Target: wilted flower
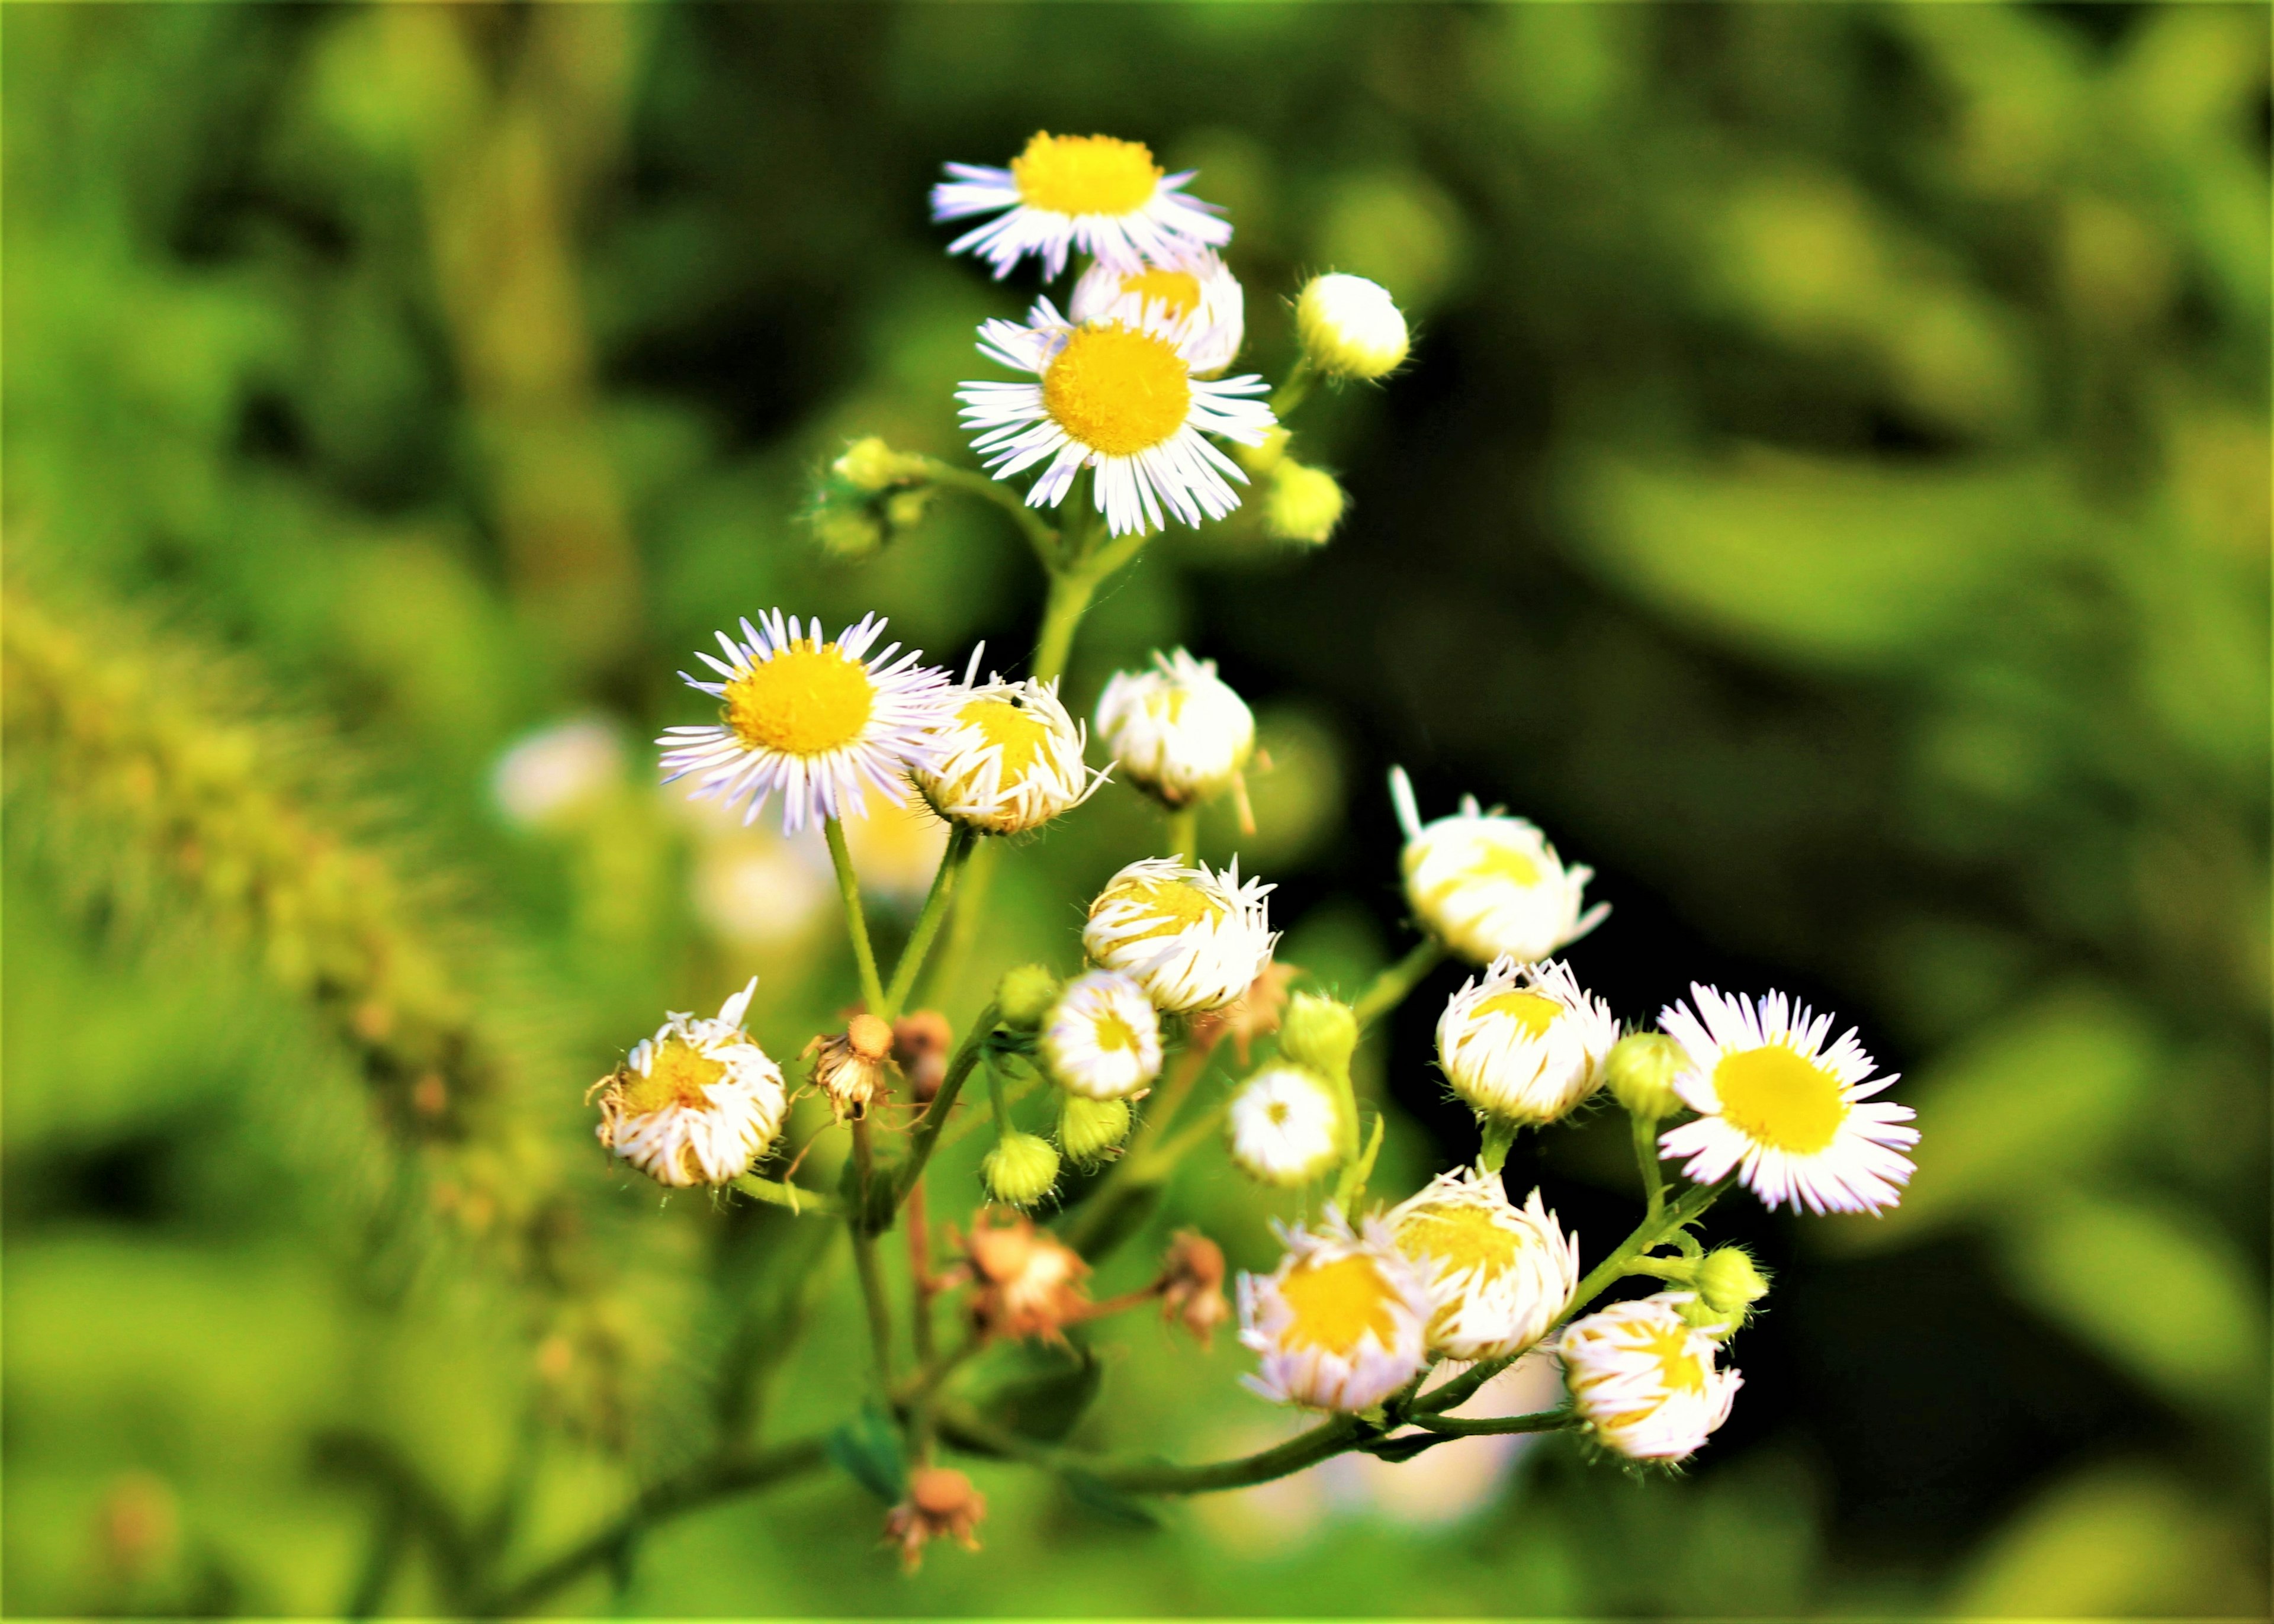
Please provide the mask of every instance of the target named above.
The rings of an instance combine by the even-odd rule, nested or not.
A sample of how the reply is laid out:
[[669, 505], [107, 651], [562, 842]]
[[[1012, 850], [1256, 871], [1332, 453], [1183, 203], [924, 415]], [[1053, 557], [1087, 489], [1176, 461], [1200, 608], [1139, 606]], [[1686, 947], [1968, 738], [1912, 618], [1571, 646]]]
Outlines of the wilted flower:
[[1222, 1290], [1227, 1267], [1222, 1250], [1213, 1240], [1197, 1231], [1189, 1229], [1177, 1231], [1165, 1255], [1156, 1286], [1162, 1296], [1163, 1320], [1182, 1326], [1204, 1348], [1211, 1346], [1216, 1328], [1231, 1316], [1231, 1309]]
[[1242, 995], [1268, 963], [1276, 938], [1269, 927], [1266, 883], [1239, 880], [1237, 859], [1223, 872], [1156, 857], [1130, 864], [1118, 873], [1091, 905], [1082, 942], [1092, 961], [1135, 977], [1158, 1008], [1173, 1013], [1220, 1008]]
[[811, 1082], [828, 1098], [834, 1118], [840, 1122], [862, 1117], [875, 1100], [889, 1096], [897, 1069], [892, 1063], [893, 1028], [875, 1016], [862, 1013], [852, 1016], [844, 1033], [815, 1037], [808, 1045], [804, 1056], [813, 1058]]
[[1239, 998], [1217, 1009], [1196, 1014], [1189, 1019], [1192, 1042], [1210, 1047], [1228, 1038], [1242, 1067], [1249, 1063], [1252, 1041], [1277, 1031], [1288, 998], [1288, 984], [1301, 971], [1296, 966], [1276, 961], [1264, 967]]
[[1062, 1342], [1064, 1326], [1083, 1317], [1090, 1304], [1083, 1283], [1090, 1267], [1071, 1248], [1021, 1214], [998, 1225], [983, 1214], [975, 1222], [967, 1250], [975, 1286], [968, 1307], [975, 1327], [987, 1337], [1016, 1340], [1032, 1336]]
[[1720, 1344], [1685, 1322], [1680, 1312], [1691, 1295], [1679, 1291], [1622, 1302], [1578, 1320], [1563, 1331], [1558, 1344], [1574, 1406], [1594, 1436], [1613, 1451], [1639, 1461], [1675, 1462], [1692, 1455], [1726, 1419], [1743, 1378], [1734, 1370], [1717, 1370]]
[[953, 1043], [953, 1029], [945, 1015], [937, 1010], [913, 1011], [893, 1022], [892, 1056], [907, 1079], [912, 1101], [926, 1104], [935, 1096], [945, 1077]]
[[617, 1155], [666, 1185], [724, 1184], [742, 1175], [766, 1153], [779, 1132], [787, 1105], [779, 1067], [740, 1027], [756, 985], [755, 977], [709, 1020], [674, 1011], [653, 1036], [633, 1047], [624, 1064], [593, 1086], [601, 1097], [597, 1138]]
[[884, 1528], [884, 1541], [900, 1545], [903, 1568], [911, 1574], [921, 1568], [923, 1546], [931, 1539], [951, 1536], [968, 1552], [981, 1549], [975, 1530], [986, 1515], [986, 1500], [960, 1470], [919, 1465], [908, 1473], [907, 1497], [888, 1513]]
[[1434, 1303], [1429, 1287], [1416, 1267], [1396, 1248], [1380, 1221], [1368, 1218], [1355, 1233], [1337, 1208], [1329, 1207], [1318, 1230], [1280, 1229], [1288, 1254], [1269, 1276], [1240, 1275], [1241, 1343], [1263, 1357], [1260, 1373], [1243, 1380], [1267, 1398], [1329, 1410], [1355, 1412], [1380, 1403], [1420, 1372], [1425, 1360], [1425, 1328]]

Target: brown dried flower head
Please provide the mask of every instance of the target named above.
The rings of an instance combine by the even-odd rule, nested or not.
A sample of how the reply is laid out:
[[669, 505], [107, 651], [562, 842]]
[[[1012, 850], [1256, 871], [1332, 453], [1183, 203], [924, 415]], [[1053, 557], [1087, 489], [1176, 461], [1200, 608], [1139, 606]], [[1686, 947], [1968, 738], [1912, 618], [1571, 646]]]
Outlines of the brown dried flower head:
[[811, 1082], [827, 1096], [836, 1120], [860, 1119], [879, 1098], [888, 1098], [899, 1069], [892, 1061], [893, 1027], [875, 1016], [862, 1013], [852, 1016], [844, 1033], [814, 1038], [804, 1052], [813, 1058]]
[[894, 1023], [892, 1029], [892, 1056], [907, 1077], [912, 1099], [918, 1104], [928, 1103], [936, 1094], [945, 1076], [953, 1041], [953, 1030], [945, 1016], [937, 1010], [921, 1010], [909, 1012]]
[[1178, 1232], [1171, 1240], [1156, 1287], [1162, 1296], [1164, 1320], [1180, 1324], [1205, 1348], [1211, 1345], [1215, 1329], [1230, 1317], [1231, 1309], [1222, 1289], [1227, 1267], [1221, 1248], [1206, 1236], [1190, 1229]]
[[975, 1222], [967, 1250], [975, 1286], [969, 1307], [975, 1325], [985, 1336], [1015, 1339], [1035, 1336], [1062, 1342], [1064, 1325], [1084, 1317], [1090, 1305], [1083, 1282], [1090, 1267], [1073, 1250], [1021, 1214], [1003, 1224], [991, 1223], [983, 1213]]
[[968, 1552], [981, 1549], [975, 1529], [986, 1515], [985, 1499], [960, 1470], [919, 1465], [909, 1473], [907, 1498], [888, 1512], [884, 1529], [885, 1542], [900, 1544], [903, 1566], [911, 1574], [921, 1567], [923, 1546], [932, 1538], [952, 1537]]
[[1276, 1033], [1289, 996], [1289, 983], [1302, 972], [1299, 966], [1275, 961], [1266, 966], [1242, 996], [1224, 1007], [1193, 1018], [1192, 1035], [1195, 1044], [1210, 1047], [1229, 1038], [1243, 1067], [1249, 1064], [1251, 1045], [1255, 1039]]

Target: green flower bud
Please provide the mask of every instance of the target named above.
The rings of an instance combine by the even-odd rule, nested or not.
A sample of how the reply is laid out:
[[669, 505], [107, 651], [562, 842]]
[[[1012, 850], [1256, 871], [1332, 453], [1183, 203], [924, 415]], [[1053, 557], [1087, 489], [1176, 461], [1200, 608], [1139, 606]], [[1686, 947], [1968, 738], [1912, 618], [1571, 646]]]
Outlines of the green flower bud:
[[1345, 494], [1336, 480], [1323, 470], [1284, 458], [1271, 471], [1264, 499], [1263, 514], [1265, 532], [1275, 539], [1316, 545], [1326, 543], [1341, 518], [1345, 506]]
[[1346, 1078], [1358, 1041], [1359, 1028], [1352, 1008], [1330, 997], [1299, 992], [1291, 998], [1282, 1019], [1279, 1034], [1280, 1052], [1286, 1059], [1309, 1068], [1330, 1079]]
[[904, 457], [892, 450], [883, 440], [872, 436], [855, 440], [832, 465], [832, 471], [856, 489], [874, 493], [910, 477]]
[[935, 493], [931, 487], [922, 486], [896, 492], [885, 499], [883, 505], [884, 519], [890, 530], [911, 530], [922, 522]]
[[1744, 1313], [1769, 1290], [1769, 1280], [1744, 1249], [1730, 1244], [1712, 1251], [1698, 1265], [1693, 1285], [1702, 1304], [1718, 1314]]
[[1044, 966], [1031, 963], [1006, 972], [999, 981], [994, 1000], [1000, 1023], [1016, 1031], [1038, 1030], [1056, 1001], [1061, 986], [1058, 978]]
[[1041, 1137], [1015, 1131], [1004, 1135], [983, 1160], [980, 1173], [992, 1200], [1019, 1208], [1028, 1208], [1043, 1201], [1054, 1189], [1061, 1161], [1058, 1151]]
[[1673, 1115], [1685, 1108], [1672, 1086], [1672, 1079], [1683, 1068], [1685, 1053], [1674, 1039], [1660, 1033], [1634, 1033], [1621, 1039], [1611, 1049], [1605, 1061], [1608, 1086], [1622, 1107], [1638, 1119], [1653, 1122]]
[[821, 507], [811, 515], [812, 529], [825, 551], [838, 558], [854, 560], [867, 557], [883, 547], [888, 537], [883, 520], [864, 507], [843, 507], [832, 504]]
[[1127, 1099], [1095, 1100], [1080, 1094], [1064, 1094], [1058, 1132], [1058, 1141], [1066, 1156], [1078, 1166], [1086, 1169], [1104, 1158], [1126, 1139], [1133, 1121]]

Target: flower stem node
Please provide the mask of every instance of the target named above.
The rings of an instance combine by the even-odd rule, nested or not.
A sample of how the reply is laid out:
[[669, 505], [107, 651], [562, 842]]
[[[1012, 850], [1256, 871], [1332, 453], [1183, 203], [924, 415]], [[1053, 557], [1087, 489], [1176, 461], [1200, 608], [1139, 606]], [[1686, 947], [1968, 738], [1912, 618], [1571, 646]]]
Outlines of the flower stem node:
[[1086, 1317], [1093, 1307], [1083, 1285], [1089, 1267], [1073, 1250], [1021, 1214], [998, 1224], [983, 1214], [975, 1222], [966, 1252], [975, 1288], [968, 1305], [972, 1325], [980, 1335], [990, 1340], [1021, 1340], [1033, 1337], [1063, 1343], [1065, 1326]]
[[1060, 1166], [1059, 1151], [1037, 1135], [1014, 1131], [1004, 1134], [983, 1160], [982, 1178], [992, 1200], [1023, 1210], [1042, 1203], [1054, 1190]]
[[1685, 1064], [1683, 1050], [1672, 1038], [1658, 1033], [1634, 1033], [1620, 1039], [1610, 1050], [1605, 1063], [1606, 1080], [1615, 1100], [1632, 1117], [1644, 1122], [1657, 1122], [1685, 1109], [1672, 1083]]
[[1343, 516], [1348, 499], [1337, 480], [1324, 470], [1286, 458], [1278, 461], [1269, 473], [1263, 502], [1263, 519], [1266, 533], [1274, 539], [1314, 545], [1327, 543]]
[[1126, 1099], [1096, 1100], [1069, 1092], [1063, 1095], [1058, 1131], [1058, 1142], [1066, 1158], [1078, 1168], [1088, 1169], [1111, 1154], [1126, 1140], [1132, 1124], [1132, 1112]]
[[1346, 1004], [1319, 995], [1298, 992], [1291, 996], [1281, 1021], [1279, 1034], [1280, 1053], [1287, 1059], [1330, 1079], [1346, 1077], [1358, 1043], [1359, 1026], [1354, 1011]]
[[994, 999], [1000, 1024], [1015, 1031], [1032, 1032], [1038, 1030], [1059, 996], [1060, 980], [1045, 966], [1030, 963], [1007, 971], [999, 981]]
[[1394, 371], [1406, 357], [1411, 342], [1406, 321], [1389, 291], [1369, 279], [1335, 272], [1313, 278], [1303, 289], [1297, 302], [1297, 326], [1306, 360], [1324, 376], [1374, 381]]

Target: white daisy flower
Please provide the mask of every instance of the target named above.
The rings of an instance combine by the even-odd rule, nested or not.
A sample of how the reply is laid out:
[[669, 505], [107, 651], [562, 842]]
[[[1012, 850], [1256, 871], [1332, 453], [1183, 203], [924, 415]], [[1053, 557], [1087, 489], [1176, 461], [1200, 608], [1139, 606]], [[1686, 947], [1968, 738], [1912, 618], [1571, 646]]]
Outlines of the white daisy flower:
[[1852, 1027], [1826, 1047], [1834, 1019], [1773, 992], [1752, 1003], [1693, 982], [1695, 1011], [1679, 1003], [1662, 1011], [1659, 1025], [1683, 1049], [1687, 1066], [1674, 1078], [1675, 1092], [1700, 1116], [1660, 1136], [1661, 1156], [1689, 1158], [1683, 1170], [1692, 1181], [1713, 1182], [1736, 1170], [1770, 1209], [1789, 1201], [1815, 1211], [1873, 1212], [1895, 1204], [1914, 1168], [1905, 1152], [1917, 1142], [1911, 1108], [1870, 1099], [1898, 1079], [1891, 1075], [1872, 1079], [1874, 1065]]
[[725, 1002], [715, 1019], [674, 1011], [653, 1036], [633, 1048], [622, 1066], [593, 1087], [601, 1096], [597, 1138], [614, 1154], [665, 1185], [724, 1184], [741, 1176], [765, 1154], [780, 1132], [788, 1104], [780, 1069], [740, 1027], [757, 983], [755, 979]]
[[1464, 797], [1458, 814], [1422, 824], [1409, 779], [1401, 769], [1393, 769], [1390, 786], [1399, 820], [1407, 838], [1400, 860], [1407, 898], [1417, 919], [1453, 951], [1481, 966], [1505, 955], [1520, 962], [1540, 960], [1593, 929], [1610, 911], [1602, 903], [1582, 913], [1583, 890], [1594, 871], [1582, 865], [1565, 868], [1539, 830], [1524, 819], [1482, 810], [1473, 797]]
[[930, 201], [935, 222], [990, 213], [998, 216], [951, 243], [950, 253], [974, 251], [988, 262], [999, 281], [1027, 254], [1040, 258], [1046, 282], [1063, 274], [1071, 250], [1078, 249], [1101, 261], [1134, 270], [1148, 263], [1176, 264], [1197, 250], [1224, 245], [1232, 235], [1219, 209], [1183, 193], [1195, 171], [1165, 175], [1144, 144], [1103, 136], [1055, 136], [1038, 132], [1008, 169], [950, 163], [944, 167], [951, 179], [934, 187]]
[[1387, 290], [1364, 277], [1334, 272], [1313, 278], [1301, 291], [1297, 303], [1297, 328], [1307, 359], [1325, 375], [1370, 380], [1382, 378], [1404, 362], [1411, 341], [1405, 319]]
[[1562, 1230], [1536, 1188], [1521, 1208], [1508, 1199], [1499, 1174], [1463, 1168], [1442, 1175], [1387, 1214], [1385, 1222], [1397, 1247], [1420, 1267], [1436, 1292], [1438, 1304], [1427, 1327], [1428, 1350], [1455, 1360], [1474, 1361], [1510, 1357], [1536, 1344], [1570, 1303], [1580, 1276], [1577, 1239]]
[[1260, 1373], [1242, 1379], [1252, 1389], [1275, 1401], [1340, 1411], [1359, 1411], [1383, 1401], [1410, 1381], [1425, 1365], [1425, 1330], [1434, 1300], [1419, 1270], [1395, 1247], [1380, 1219], [1369, 1218], [1355, 1234], [1338, 1209], [1329, 1207], [1318, 1230], [1279, 1228], [1288, 1255], [1269, 1277], [1243, 1274], [1238, 1282], [1242, 1344], [1262, 1356]]
[[1069, 300], [1069, 317], [1078, 324], [1112, 319], [1138, 322], [1155, 311], [1185, 327], [1188, 335], [1187, 352], [1195, 374], [1205, 377], [1221, 373], [1235, 358], [1244, 338], [1244, 295], [1240, 284], [1216, 253], [1202, 250], [1178, 266], [1148, 265], [1134, 269], [1104, 261], [1094, 262], [1077, 282]]
[[1224, 871], [1186, 866], [1171, 858], [1142, 859], [1122, 868], [1092, 902], [1081, 940], [1091, 961], [1131, 975], [1141, 984], [1157, 1008], [1170, 1013], [1219, 1009], [1239, 998], [1269, 962], [1276, 936], [1269, 929], [1267, 895], [1275, 887], [1257, 880], [1240, 882], [1237, 859]]
[[1602, 1085], [1607, 1056], [1620, 1034], [1609, 1005], [1580, 989], [1569, 966], [1559, 961], [1523, 965], [1505, 957], [1495, 960], [1481, 979], [1472, 977], [1449, 998], [1436, 1026], [1438, 1062], [1458, 1095], [1481, 1115], [1528, 1125], [1544, 1125], [1567, 1115]]
[[906, 796], [905, 771], [930, 760], [948, 679], [943, 672], [919, 665], [920, 650], [900, 654], [895, 643], [872, 657], [868, 653], [887, 623], [871, 614], [826, 642], [817, 619], [804, 624], [775, 610], [756, 625], [741, 620], [742, 642], [717, 634], [726, 659], [697, 654], [722, 680], [707, 682], [682, 671], [684, 682], [722, 701], [719, 724], [671, 727], [659, 739], [666, 784], [689, 774], [701, 775], [690, 800], [716, 796], [728, 808], [750, 796], [743, 822], [754, 821], [768, 797], [780, 792], [785, 833], [794, 833], [810, 821], [865, 816], [867, 790], [873, 788], [895, 806]]
[[1114, 535], [1159, 530], [1165, 511], [1190, 527], [1228, 515], [1239, 505], [1231, 482], [1246, 483], [1245, 472], [1202, 436], [1209, 432], [1247, 446], [1261, 443], [1276, 422], [1267, 402], [1246, 397], [1267, 393], [1265, 381], [1254, 374], [1201, 380], [1195, 332], [1154, 303], [1133, 317], [1073, 325], [1046, 299], [1037, 301], [1026, 324], [994, 320], [979, 328], [981, 353], [1013, 369], [1035, 374], [1036, 382], [969, 381], [957, 391], [962, 421], [991, 475], [1003, 479], [1042, 463], [1043, 467], [1026, 497], [1029, 506], [1058, 506], [1084, 467], [1095, 469], [1094, 501]]
[[1675, 1291], [1620, 1303], [1579, 1320], [1563, 1332], [1557, 1344], [1572, 1402], [1591, 1432], [1608, 1448], [1635, 1460], [1675, 1462], [1694, 1454], [1727, 1418], [1743, 1379], [1736, 1371], [1716, 1369], [1721, 1345], [1684, 1321], [1679, 1311], [1692, 1294]]
[[1239, 1169], [1260, 1183], [1287, 1187], [1299, 1186], [1319, 1177], [1339, 1160], [1341, 1147], [1340, 1106], [1329, 1083], [1308, 1071], [1291, 1064], [1278, 1064], [1256, 1072], [1234, 1096], [1226, 1113], [1230, 1157]]
[[1067, 983], [1044, 1020], [1039, 1043], [1051, 1078], [1070, 1093], [1096, 1101], [1125, 1100], [1145, 1093], [1160, 1072], [1163, 1056], [1157, 1012], [1140, 982], [1112, 969], [1088, 972]]
[[996, 676], [983, 685], [969, 680], [943, 695], [943, 718], [932, 735], [932, 760], [913, 771], [914, 780], [930, 805], [944, 817], [985, 833], [1005, 835], [1031, 831], [1086, 800], [1106, 777], [1085, 766], [1086, 728], [1073, 721], [1058, 697], [1056, 681], [1006, 681]]
[[1240, 696], [1216, 675], [1214, 662], [1196, 659], [1181, 647], [1167, 656], [1155, 652], [1153, 671], [1114, 673], [1101, 696], [1096, 718], [1102, 735], [1126, 778], [1173, 809], [1208, 799], [1228, 787], [1253, 757], [1255, 736], [1254, 715]]

